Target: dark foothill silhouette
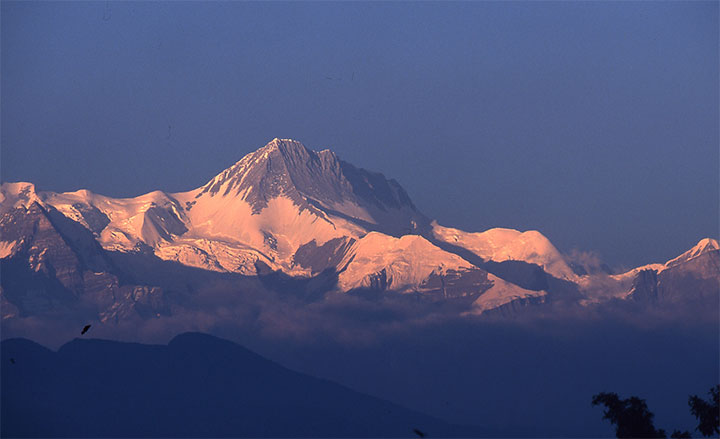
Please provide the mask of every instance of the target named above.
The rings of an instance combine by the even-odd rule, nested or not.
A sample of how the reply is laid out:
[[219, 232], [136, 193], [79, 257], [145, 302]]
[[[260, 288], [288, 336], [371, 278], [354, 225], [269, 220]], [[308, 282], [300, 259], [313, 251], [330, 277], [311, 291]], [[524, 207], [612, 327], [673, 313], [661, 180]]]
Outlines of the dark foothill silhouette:
[[204, 334], [188, 333], [177, 336], [167, 345], [150, 345], [93, 339], [75, 339], [54, 352], [27, 339], [8, 339], [0, 343], [2, 356], [17, 359], [24, 367], [1, 367], [0, 437], [359, 437], [414, 437], [412, 427], [443, 437], [476, 437], [483, 434], [475, 428], [458, 427], [378, 398], [362, 394], [332, 382], [289, 370], [234, 343]]

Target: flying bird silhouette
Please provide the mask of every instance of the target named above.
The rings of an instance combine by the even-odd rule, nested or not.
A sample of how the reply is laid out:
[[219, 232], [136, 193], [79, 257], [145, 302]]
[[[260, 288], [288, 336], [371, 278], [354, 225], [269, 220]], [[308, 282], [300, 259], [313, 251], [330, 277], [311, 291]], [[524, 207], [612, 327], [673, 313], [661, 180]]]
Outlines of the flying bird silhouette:
[[423, 438], [427, 435], [425, 433], [417, 429], [413, 429], [413, 431], [419, 438]]
[[87, 325], [85, 325], [81, 332], [81, 335], [83, 335], [90, 329], [91, 325], [89, 324]]

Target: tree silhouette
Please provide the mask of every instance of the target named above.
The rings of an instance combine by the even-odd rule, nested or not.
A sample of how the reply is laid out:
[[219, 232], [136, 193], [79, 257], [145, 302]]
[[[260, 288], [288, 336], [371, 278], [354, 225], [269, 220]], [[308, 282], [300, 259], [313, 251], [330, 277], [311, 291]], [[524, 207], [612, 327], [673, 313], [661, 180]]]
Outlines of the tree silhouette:
[[714, 434], [720, 434], [720, 406], [719, 402], [720, 386], [719, 384], [709, 390], [711, 397], [709, 402], [695, 395], [690, 396], [688, 403], [692, 414], [698, 419], [699, 423], [697, 428], [704, 436], [708, 437]]
[[[645, 401], [634, 396], [626, 399], [620, 399], [616, 393], [603, 393], [593, 395], [592, 406], [603, 405], [606, 407], [603, 418], [609, 420], [612, 424], [616, 426], [616, 438], [666, 438], [666, 432], [661, 429], [657, 430], [653, 424], [654, 414], [649, 411]], [[672, 437], [683, 433], [675, 432]]]

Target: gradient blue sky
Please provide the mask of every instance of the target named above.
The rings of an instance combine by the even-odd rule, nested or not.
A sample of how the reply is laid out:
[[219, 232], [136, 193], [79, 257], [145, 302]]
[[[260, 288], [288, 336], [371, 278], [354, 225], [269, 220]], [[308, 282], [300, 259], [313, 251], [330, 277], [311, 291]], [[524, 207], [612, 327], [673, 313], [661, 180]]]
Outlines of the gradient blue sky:
[[475, 231], [497, 226], [540, 230], [562, 250], [595, 250], [611, 265], [633, 265], [670, 259], [704, 236], [718, 236], [719, 169], [718, 2], [307, 3], [1, 2], [2, 91], [2, 181], [32, 181], [42, 190], [65, 191], [83, 188], [113, 196], [133, 196], [156, 189], [179, 191], [193, 188], [275, 137], [296, 138], [312, 149], [331, 148], [349, 162], [399, 180], [422, 211], [442, 224]]

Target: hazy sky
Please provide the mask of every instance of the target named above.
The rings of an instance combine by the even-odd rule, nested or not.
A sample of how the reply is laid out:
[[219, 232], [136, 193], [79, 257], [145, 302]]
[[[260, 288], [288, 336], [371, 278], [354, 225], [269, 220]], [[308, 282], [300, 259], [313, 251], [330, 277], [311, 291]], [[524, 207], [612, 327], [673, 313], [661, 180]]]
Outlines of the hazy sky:
[[611, 265], [630, 265], [669, 260], [704, 236], [718, 236], [719, 169], [718, 2], [307, 3], [1, 2], [2, 181], [32, 181], [42, 190], [64, 191], [82, 188], [113, 196], [132, 196], [157, 189], [176, 191], [192, 189], [275, 137], [298, 139], [313, 150], [331, 148], [349, 162], [399, 180], [422, 212], [444, 224], [474, 231], [497, 226], [540, 230], [562, 250], [595, 250]]

